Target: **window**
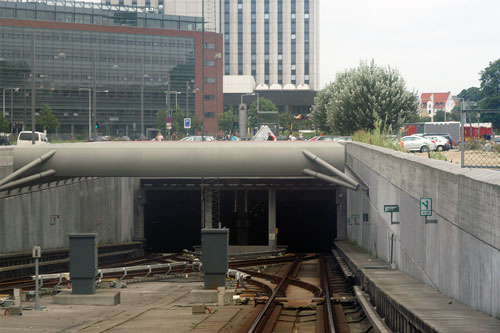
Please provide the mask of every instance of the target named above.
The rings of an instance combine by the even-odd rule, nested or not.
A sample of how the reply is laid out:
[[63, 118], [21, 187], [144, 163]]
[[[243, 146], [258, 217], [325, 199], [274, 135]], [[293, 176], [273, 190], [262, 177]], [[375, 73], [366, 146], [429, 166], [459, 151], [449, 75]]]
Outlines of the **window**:
[[215, 43], [205, 43], [205, 48], [208, 49], [215, 49]]
[[213, 60], [205, 60], [204, 63], [206, 67], [214, 67], [215, 65], [215, 61]]
[[211, 77], [205, 77], [205, 83], [215, 83], [216, 81], [216, 79]]
[[205, 101], [215, 101], [215, 95], [205, 95]]
[[206, 112], [205, 114], [205, 118], [215, 118], [215, 112]]

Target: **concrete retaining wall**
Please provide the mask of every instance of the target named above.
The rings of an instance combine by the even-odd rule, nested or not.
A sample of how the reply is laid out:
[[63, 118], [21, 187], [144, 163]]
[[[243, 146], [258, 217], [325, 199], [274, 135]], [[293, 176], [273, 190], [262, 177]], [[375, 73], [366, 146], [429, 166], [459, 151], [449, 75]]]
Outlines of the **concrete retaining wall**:
[[[99, 244], [129, 242], [133, 239], [134, 216], [134, 178], [81, 178], [49, 183], [29, 188], [16, 189], [9, 192], [0, 192], [0, 253], [24, 251], [30, 251], [33, 246], [39, 245], [44, 249], [50, 249], [68, 247], [68, 234], [74, 232], [97, 232]], [[0, 153], [0, 179], [12, 171], [12, 152], [11, 148], [1, 148]], [[54, 215], [59, 215], [55, 220], [50, 218]]]
[[[490, 170], [462, 169], [457, 165], [359, 143], [347, 143], [346, 148], [346, 164], [369, 185], [369, 197], [361, 192], [347, 191], [347, 234], [349, 238], [376, 256], [388, 262], [390, 255], [390, 235], [394, 233], [394, 260], [396, 268], [406, 273], [473, 308], [500, 318], [500, 172]], [[438, 219], [438, 224], [426, 224], [420, 214], [420, 198], [433, 198], [433, 219]], [[390, 213], [384, 213], [384, 205], [395, 204], [400, 205], [400, 213], [394, 214], [393, 218], [400, 225], [390, 225]], [[363, 221], [363, 214], [368, 214], [368, 221]]]

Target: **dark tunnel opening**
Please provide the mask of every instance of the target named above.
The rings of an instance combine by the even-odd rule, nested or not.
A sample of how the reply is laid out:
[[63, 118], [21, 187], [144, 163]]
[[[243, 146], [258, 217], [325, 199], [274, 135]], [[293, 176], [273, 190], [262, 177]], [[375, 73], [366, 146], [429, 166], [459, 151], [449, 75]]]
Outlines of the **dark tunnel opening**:
[[201, 220], [201, 199], [199, 191], [191, 190], [181, 190], [177, 191], [147, 191], [144, 212], [144, 234], [146, 241], [146, 252], [180, 252], [184, 249], [192, 250], [194, 245], [201, 244], [201, 236], [200, 232]]
[[[276, 212], [277, 244], [287, 246], [290, 252], [324, 252], [330, 250], [336, 237], [336, 213], [335, 190], [277, 190], [276, 195]], [[146, 191], [146, 203], [144, 209], [144, 236], [146, 240], [146, 251], [150, 253], [165, 253], [180, 252], [184, 249], [192, 250], [194, 246], [201, 244], [201, 194], [199, 190], [162, 190], [158, 191]], [[268, 245], [269, 191], [265, 190], [221, 190], [219, 194], [219, 208], [221, 225], [229, 229], [229, 245]]]
[[229, 245], [268, 245], [267, 236], [268, 238], [268, 190], [242, 190], [240, 191], [220, 191], [220, 213], [222, 225], [230, 230], [229, 237]]
[[277, 191], [277, 207], [276, 220], [278, 231], [277, 239], [279, 245], [287, 245], [290, 252], [327, 252], [332, 248], [336, 235], [337, 225], [336, 216], [335, 191], [325, 190], [318, 191], [312, 190], [303, 190], [299, 191]]

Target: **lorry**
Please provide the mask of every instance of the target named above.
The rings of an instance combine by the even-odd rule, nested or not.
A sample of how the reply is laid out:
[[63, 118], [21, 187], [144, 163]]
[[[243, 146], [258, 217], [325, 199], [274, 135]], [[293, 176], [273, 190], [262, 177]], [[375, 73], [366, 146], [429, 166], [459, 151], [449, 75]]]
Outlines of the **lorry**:
[[454, 121], [448, 122], [427, 122], [409, 123], [405, 124], [405, 135], [423, 134], [427, 133], [436, 134], [450, 134], [453, 140], [452, 144], [453, 146], [460, 141], [460, 122]]

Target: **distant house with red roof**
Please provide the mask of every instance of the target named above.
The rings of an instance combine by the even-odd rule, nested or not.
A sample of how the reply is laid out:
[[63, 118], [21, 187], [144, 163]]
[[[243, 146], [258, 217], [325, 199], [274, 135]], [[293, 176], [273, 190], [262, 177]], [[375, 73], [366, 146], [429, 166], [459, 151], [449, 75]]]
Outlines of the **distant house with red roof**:
[[420, 112], [421, 116], [426, 117], [430, 117], [433, 119], [437, 111], [443, 111], [447, 113], [451, 113], [451, 112], [456, 105], [456, 103], [450, 91], [445, 93], [422, 93], [420, 100]]

